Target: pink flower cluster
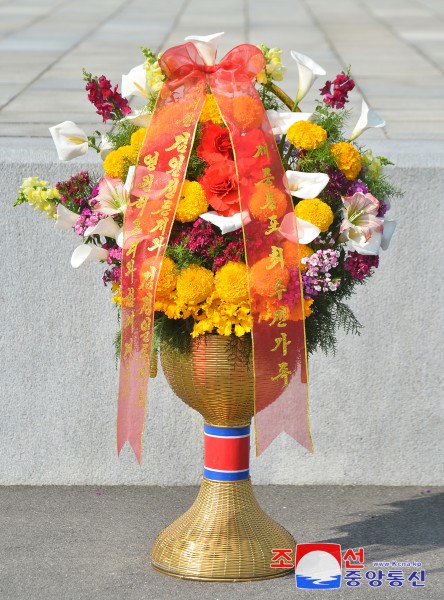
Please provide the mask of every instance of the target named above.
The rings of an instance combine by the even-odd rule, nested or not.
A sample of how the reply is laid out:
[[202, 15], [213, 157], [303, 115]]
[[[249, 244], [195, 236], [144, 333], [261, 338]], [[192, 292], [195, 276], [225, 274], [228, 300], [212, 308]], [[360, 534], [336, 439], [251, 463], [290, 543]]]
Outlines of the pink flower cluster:
[[[355, 86], [354, 81], [349, 77], [348, 73], [340, 72], [333, 81], [326, 81], [325, 86], [319, 90], [321, 95], [325, 96], [324, 103], [328, 104], [333, 108], [342, 109], [348, 100], [348, 94]], [[333, 91], [330, 90], [333, 85]]]
[[320, 249], [309, 257], [300, 259], [302, 263], [307, 265], [307, 270], [302, 273], [302, 279], [305, 297], [308, 298], [316, 296], [322, 292], [336, 291], [340, 284], [340, 279], [333, 280], [330, 271], [339, 265], [339, 251], [331, 249]]
[[218, 270], [225, 264], [230, 261], [236, 261], [243, 260], [243, 254], [244, 250], [242, 232], [243, 231], [239, 230], [230, 234], [223, 236], [214, 232], [212, 224], [199, 218], [192, 224], [181, 225], [181, 231], [176, 235], [171, 237], [169, 245], [183, 245], [186, 249], [199, 255], [212, 262], [214, 271]]
[[106, 270], [102, 278], [104, 285], [107, 286], [109, 282], [116, 283], [120, 283], [121, 273], [121, 266], [122, 250], [119, 246], [115, 245], [109, 245], [105, 244], [103, 247], [109, 250], [107, 261], [107, 263], [112, 266]]
[[74, 230], [77, 235], [82, 236], [84, 235], [85, 230], [89, 227], [95, 226], [98, 222], [98, 221], [107, 216], [100, 213], [92, 211], [90, 207], [85, 207], [87, 208], [83, 208], [78, 219], [74, 226]]
[[355, 251], [349, 251], [344, 262], [344, 269], [350, 272], [352, 279], [357, 280], [362, 280], [366, 277], [371, 276], [371, 268], [377, 268], [379, 264], [379, 256], [375, 255], [362, 255]]
[[118, 84], [112, 90], [111, 82], [103, 75], [97, 78], [85, 73], [85, 79], [87, 82], [85, 88], [88, 92], [88, 100], [95, 106], [97, 114], [101, 115], [104, 123], [109, 119], [119, 119], [130, 113], [131, 109], [126, 99], [122, 97], [118, 91]]

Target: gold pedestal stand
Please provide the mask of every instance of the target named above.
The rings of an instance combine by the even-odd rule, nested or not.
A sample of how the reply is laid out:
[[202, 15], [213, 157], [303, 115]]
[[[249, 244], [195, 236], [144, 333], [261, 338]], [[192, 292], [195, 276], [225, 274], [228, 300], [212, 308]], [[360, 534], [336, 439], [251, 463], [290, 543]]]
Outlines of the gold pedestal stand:
[[[278, 577], [291, 572], [292, 568], [276, 568], [271, 566], [275, 549], [291, 549], [294, 557], [295, 541], [290, 533], [263, 512], [255, 499], [250, 478], [239, 481], [214, 481], [204, 477], [199, 493], [191, 508], [159, 534], [152, 548], [151, 557], [153, 567], [163, 573], [182, 578], [209, 581], [245, 581]], [[207, 335], [204, 340], [193, 344], [192, 352], [182, 353], [163, 345], [161, 349], [161, 358], [163, 370], [174, 392], [185, 402], [203, 414], [206, 423], [219, 427], [241, 427], [249, 424], [253, 413], [253, 374], [246, 361], [231, 359], [233, 339], [215, 335]], [[237, 356], [247, 356], [249, 340], [240, 338]]]

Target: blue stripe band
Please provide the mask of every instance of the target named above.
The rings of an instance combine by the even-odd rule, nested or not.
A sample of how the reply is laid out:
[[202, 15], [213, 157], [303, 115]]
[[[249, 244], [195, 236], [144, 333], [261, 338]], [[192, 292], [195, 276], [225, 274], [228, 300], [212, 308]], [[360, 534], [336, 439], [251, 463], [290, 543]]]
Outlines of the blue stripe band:
[[205, 478], [217, 481], [238, 481], [250, 478], [249, 477], [249, 468], [243, 471], [237, 472], [225, 472], [215, 471], [208, 469], [204, 467], [204, 476]]
[[250, 435], [250, 426], [241, 427], [237, 428], [231, 428], [217, 427], [205, 424], [204, 427], [204, 434], [215, 435], [222, 437], [237, 437], [245, 435]]

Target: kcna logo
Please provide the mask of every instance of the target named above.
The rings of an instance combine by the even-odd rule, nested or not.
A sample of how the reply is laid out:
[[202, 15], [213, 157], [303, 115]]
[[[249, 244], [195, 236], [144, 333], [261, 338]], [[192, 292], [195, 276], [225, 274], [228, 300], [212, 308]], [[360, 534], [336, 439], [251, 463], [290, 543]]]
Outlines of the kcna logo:
[[296, 548], [295, 567], [296, 587], [304, 589], [332, 589], [339, 588], [341, 584], [342, 566], [341, 548], [340, 544], [326, 543], [308, 543], [306, 544], [298, 544]]

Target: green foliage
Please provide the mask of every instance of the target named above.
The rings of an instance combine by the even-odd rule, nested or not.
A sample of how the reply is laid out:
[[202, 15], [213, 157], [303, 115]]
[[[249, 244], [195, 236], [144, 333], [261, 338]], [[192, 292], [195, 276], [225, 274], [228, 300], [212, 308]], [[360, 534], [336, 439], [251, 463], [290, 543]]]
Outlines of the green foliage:
[[345, 109], [339, 110], [335, 110], [326, 104], [318, 101], [317, 106], [311, 118], [312, 122], [322, 127], [327, 131], [329, 144], [344, 141], [343, 132], [344, 126], [350, 115], [350, 111]]
[[167, 246], [165, 252], [165, 256], [173, 260], [176, 264], [177, 268], [179, 272], [186, 268], [192, 264], [196, 264], [207, 267], [207, 260], [202, 256], [200, 256], [195, 253], [190, 251], [182, 245], [176, 245], [172, 246]]
[[206, 162], [201, 159], [196, 153], [196, 149], [201, 140], [202, 126], [199, 122], [196, 132], [193, 146], [192, 150], [190, 154], [189, 161], [187, 169], [187, 179], [191, 181], [195, 181], [199, 179], [202, 175], [206, 166]]
[[114, 150], [126, 145], [130, 145], [131, 139], [132, 134], [137, 131], [140, 127], [134, 125], [126, 120], [122, 120], [124, 121], [116, 122], [114, 128], [106, 134], [106, 135]]
[[166, 344], [180, 352], [190, 352], [192, 343], [191, 333], [194, 326], [194, 321], [192, 317], [185, 319], [170, 319], [163, 313], [155, 312], [153, 348], [159, 348], [160, 344]]
[[262, 102], [264, 106], [265, 110], [272, 110], [281, 111], [285, 110], [285, 106], [283, 102], [281, 102], [271, 90], [271, 86], [268, 84], [256, 86]]

